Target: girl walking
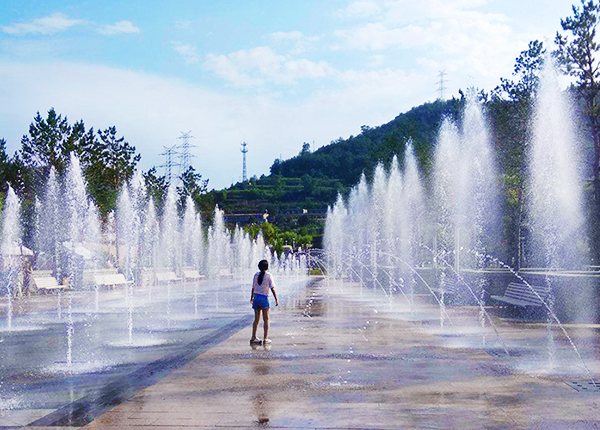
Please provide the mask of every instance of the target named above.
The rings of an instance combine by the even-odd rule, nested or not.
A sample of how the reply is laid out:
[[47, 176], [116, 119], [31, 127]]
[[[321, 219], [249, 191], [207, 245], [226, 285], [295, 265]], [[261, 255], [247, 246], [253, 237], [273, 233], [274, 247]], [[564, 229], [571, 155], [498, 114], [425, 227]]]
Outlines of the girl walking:
[[[252, 336], [250, 342], [254, 344], [259, 343], [269, 344], [272, 341], [268, 338], [269, 328], [269, 316], [270, 306], [268, 296], [271, 291], [275, 300], [275, 305], [278, 306], [278, 298], [276, 293], [274, 280], [272, 275], [268, 270], [268, 260], [261, 260], [258, 265], [259, 271], [254, 275], [250, 302], [251, 302], [255, 313], [255, 317], [252, 332]], [[261, 313], [263, 317], [264, 335], [263, 342], [256, 337], [257, 330], [260, 319]]]

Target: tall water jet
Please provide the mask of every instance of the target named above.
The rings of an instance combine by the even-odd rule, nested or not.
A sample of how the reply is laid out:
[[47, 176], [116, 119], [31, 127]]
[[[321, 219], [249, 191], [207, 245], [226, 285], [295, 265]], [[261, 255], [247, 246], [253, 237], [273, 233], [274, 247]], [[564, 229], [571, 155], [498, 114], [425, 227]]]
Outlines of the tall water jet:
[[217, 277], [230, 270], [232, 261], [231, 242], [230, 232], [225, 228], [224, 219], [224, 212], [217, 207], [215, 209], [213, 225], [210, 231], [208, 242], [208, 248], [207, 252], [208, 256], [208, 270], [210, 276]]
[[182, 265], [192, 267], [195, 269], [200, 269], [201, 263], [203, 257], [202, 253], [203, 244], [201, 228], [201, 222], [195, 208], [195, 204], [191, 196], [187, 196], [185, 204], [186, 204], [182, 225]]
[[[488, 130], [481, 105], [477, 100], [475, 94], [471, 94], [467, 99], [467, 103], [464, 114], [463, 123], [462, 149], [466, 156], [462, 159], [468, 162], [462, 165], [463, 172], [459, 189], [459, 208], [457, 224], [457, 232], [459, 236], [471, 230], [470, 238], [462, 242], [470, 251], [475, 250], [477, 254], [482, 256], [498, 252], [497, 247], [499, 240], [499, 229], [500, 223], [498, 199], [499, 199], [497, 171]], [[485, 325], [486, 313], [483, 306], [487, 280], [483, 277], [478, 278], [475, 292], [479, 297], [479, 303], [480, 307], [479, 320], [482, 327], [482, 340], [485, 345]], [[485, 257], [480, 257], [470, 264], [479, 269], [485, 268]]]
[[[124, 265], [127, 278], [132, 279], [138, 252], [139, 246], [140, 221], [139, 216], [131, 200], [129, 191], [127, 186], [123, 186], [119, 196], [117, 210], [117, 243], [120, 249], [120, 255]], [[133, 283], [126, 285], [126, 303], [128, 311], [127, 319], [128, 335], [128, 342], [132, 345], [133, 337]]]
[[[103, 263], [102, 259], [100, 257], [101, 253], [102, 233], [101, 227], [99, 219], [98, 209], [92, 201], [89, 201], [86, 215], [84, 236], [87, 247], [93, 251], [88, 268], [93, 269], [97, 269], [101, 267]], [[94, 307], [95, 312], [99, 311], [100, 294], [99, 287], [95, 282], [94, 285], [95, 294]]]
[[179, 235], [179, 218], [177, 212], [177, 193], [174, 185], [171, 185], [168, 190], [164, 205], [161, 226], [161, 248], [163, 251], [161, 254], [161, 266], [176, 269], [180, 263], [179, 253], [181, 241]]
[[453, 264], [457, 272], [460, 268], [458, 236], [455, 235], [457, 225], [456, 218], [459, 202], [458, 194], [460, 149], [460, 138], [458, 128], [449, 118], [445, 118], [440, 126], [434, 158], [433, 173], [433, 201], [432, 206], [434, 214], [433, 225], [434, 233], [433, 256], [433, 266], [435, 278], [440, 294], [440, 325], [443, 329], [445, 321], [446, 287], [450, 280], [445, 270], [438, 270], [440, 263], [446, 263]]
[[83, 268], [83, 258], [77, 251], [78, 247], [84, 242], [85, 236], [85, 222], [88, 204], [86, 190], [86, 184], [78, 158], [72, 152], [69, 166], [67, 170], [65, 181], [65, 202], [67, 211], [68, 239], [67, 245], [69, 249], [68, 258], [67, 270], [69, 280], [68, 299], [67, 344], [67, 366], [70, 373], [72, 369], [72, 347], [74, 331], [73, 315], [72, 314], [73, 290], [79, 289], [81, 280], [81, 275]]
[[141, 172], [137, 171], [133, 176], [130, 182], [130, 196], [134, 213], [132, 228], [133, 228], [133, 246], [135, 249], [134, 258], [131, 267], [131, 273], [126, 275], [133, 281], [132, 285], [140, 285], [141, 281], [141, 262], [145, 253], [144, 246], [145, 245], [143, 236], [145, 220], [148, 215], [147, 208], [147, 200], [148, 200], [146, 188]]
[[[352, 226], [354, 234], [350, 235], [350, 239], [348, 243], [350, 249], [356, 255], [360, 279], [365, 280], [368, 270], [367, 268], [370, 262], [369, 255], [370, 245], [372, 241], [369, 235], [368, 209], [370, 202], [370, 196], [366, 178], [363, 173], [358, 184], [350, 193], [348, 204], [348, 223], [345, 227], [345, 232], [348, 227]], [[342, 265], [339, 270], [344, 270]]]
[[142, 252], [140, 256], [140, 266], [148, 276], [142, 281], [147, 282], [148, 292], [148, 296], [151, 301], [152, 297], [152, 283], [155, 275], [154, 271], [158, 263], [158, 254], [160, 243], [160, 227], [153, 198], [149, 198], [147, 202], [145, 211], [146, 215], [143, 226], [142, 248]]
[[[568, 269], [580, 269], [588, 264], [588, 256], [585, 250], [585, 218], [583, 214], [582, 191], [583, 181], [577, 166], [582, 163], [578, 158], [578, 144], [573, 127], [574, 121], [571, 104], [559, 87], [556, 72], [551, 59], [547, 58], [540, 77], [540, 84], [533, 117], [533, 136], [530, 153], [530, 195], [529, 216], [532, 230], [531, 257], [532, 263], [538, 267], [545, 267], [549, 270]], [[548, 348], [550, 367], [554, 365], [554, 339], [552, 329], [554, 321], [558, 322], [554, 314], [557, 283], [557, 278], [548, 273], [543, 279], [550, 292], [546, 301], [548, 309]], [[594, 302], [590, 289], [581, 289], [577, 293], [579, 303], [585, 307]], [[577, 309], [582, 313], [588, 314], [590, 309]], [[577, 285], [570, 285], [571, 289]]]
[[469, 255], [462, 253], [460, 249], [476, 250], [484, 255], [492, 251], [498, 242], [499, 221], [498, 210], [497, 172], [488, 131], [482, 107], [476, 98], [476, 94], [470, 94], [467, 99], [460, 129], [447, 118], [443, 121], [439, 132], [433, 168], [434, 186], [434, 205], [436, 216], [437, 245], [443, 253], [453, 252], [455, 271], [459, 271], [461, 267], [477, 268], [483, 266], [483, 261], [468, 261]]
[[[434, 250], [434, 258], [437, 263], [438, 256], [448, 254], [451, 249], [458, 249], [455, 237], [456, 221], [456, 215], [459, 203], [458, 192], [460, 149], [460, 140], [458, 127], [446, 117], [440, 127], [434, 159], [433, 176], [434, 180], [433, 205], [435, 217], [436, 246]], [[455, 269], [459, 268], [458, 252], [453, 253]], [[445, 282], [440, 282], [440, 288], [444, 286]]]
[[[498, 251], [500, 225], [499, 206], [499, 197], [496, 165], [484, 113], [476, 95], [472, 92], [468, 95], [460, 129], [447, 118], [443, 121], [439, 132], [433, 170], [434, 186], [433, 194], [435, 215], [434, 238], [434, 264], [439, 276], [437, 280], [442, 296], [439, 306], [444, 307], [444, 297], [447, 285], [454, 282], [461, 296], [477, 302], [480, 308], [479, 319], [482, 329], [482, 340], [485, 344], [485, 327], [486, 313], [483, 307], [487, 281], [483, 275], [473, 279], [466, 279], [461, 273], [461, 269], [484, 269], [486, 264], [485, 256]], [[446, 270], [437, 270], [440, 260], [448, 266], [453, 260], [453, 274]]]
[[[161, 236], [161, 248], [162, 252], [159, 256], [160, 267], [176, 271], [181, 262], [180, 256], [180, 248], [181, 244], [179, 219], [177, 211], [177, 197], [175, 185], [170, 185], [168, 190], [163, 209], [162, 221], [160, 230]], [[167, 319], [169, 327], [171, 323], [171, 282], [167, 280]]]
[[400, 257], [405, 263], [402, 277], [408, 285], [409, 296], [411, 301], [411, 308], [415, 306], [413, 304], [414, 298], [414, 291], [416, 284], [416, 280], [414, 274], [414, 269], [419, 261], [419, 252], [422, 246], [423, 233], [427, 224], [427, 213], [425, 209], [424, 192], [418, 170], [416, 157], [415, 157], [412, 144], [409, 142], [406, 149], [402, 199], [404, 207], [400, 213], [402, 221], [401, 234], [401, 246]]
[[341, 195], [338, 195], [336, 203], [332, 207], [328, 207], [327, 220], [324, 231], [324, 243], [325, 249], [329, 251], [329, 276], [336, 277], [341, 276], [342, 271], [343, 259], [347, 251], [347, 246], [345, 243], [345, 230], [344, 230], [347, 214], [347, 212]]
[[384, 209], [383, 230], [383, 236], [385, 239], [387, 258], [387, 265], [390, 271], [388, 280], [390, 301], [393, 293], [398, 288], [404, 293], [404, 279], [403, 272], [406, 268], [401, 267], [395, 270], [396, 262], [393, 257], [400, 254], [406, 245], [402, 243], [403, 219], [402, 214], [404, 209], [403, 190], [403, 181], [398, 162], [397, 157], [394, 155], [389, 173]]
[[2, 236], [1, 249], [3, 270], [7, 273], [6, 280], [7, 308], [7, 323], [9, 330], [12, 326], [13, 306], [12, 307], [13, 296], [19, 288], [18, 283], [18, 275], [21, 268], [20, 258], [22, 243], [21, 238], [20, 215], [20, 210], [21, 204], [13, 189], [9, 185], [6, 198], [4, 205], [2, 221]]
[[585, 247], [585, 218], [583, 214], [582, 176], [577, 167], [581, 162], [578, 156], [580, 149], [573, 126], [574, 122], [572, 106], [566, 95], [560, 91], [556, 73], [551, 61], [547, 61], [540, 77], [540, 84], [533, 119], [533, 138], [530, 151], [531, 199], [529, 211], [534, 239], [532, 245], [533, 263], [534, 267], [544, 266], [553, 269], [579, 269], [588, 264], [588, 257]]
[[40, 202], [39, 209], [36, 214], [36, 226], [37, 234], [35, 240], [35, 248], [36, 253], [35, 268], [42, 270], [52, 270], [57, 278], [63, 277], [59, 265], [59, 247], [60, 239], [63, 235], [62, 228], [58, 215], [58, 209], [60, 204], [59, 187], [54, 166], [50, 170], [44, 193]]

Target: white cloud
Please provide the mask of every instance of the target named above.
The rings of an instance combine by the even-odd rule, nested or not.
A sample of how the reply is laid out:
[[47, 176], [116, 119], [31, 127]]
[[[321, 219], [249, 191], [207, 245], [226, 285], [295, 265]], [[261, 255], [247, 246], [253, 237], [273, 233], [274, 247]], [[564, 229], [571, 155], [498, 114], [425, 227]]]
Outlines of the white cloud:
[[247, 50], [242, 50], [226, 55], [208, 54], [205, 63], [205, 68], [225, 80], [237, 86], [244, 87], [259, 86], [269, 83], [278, 85], [283, 84], [291, 84], [300, 79], [310, 79], [321, 78], [335, 74], [334, 68], [324, 61], [315, 62], [302, 58], [295, 58], [278, 54], [269, 47], [263, 46]]
[[384, 61], [384, 56], [380, 54], [376, 54], [371, 56], [366, 64], [366, 67], [371, 68], [379, 68], [383, 65]]
[[289, 41], [287, 40], [295, 41], [303, 39], [304, 37], [303, 33], [299, 31], [290, 31], [288, 32], [278, 32], [272, 33], [268, 36], [272, 39], [277, 41], [282, 40]]
[[[244, 138], [249, 143], [248, 176], [268, 174], [270, 165], [281, 153], [286, 159], [300, 152], [302, 142], [315, 140], [318, 147], [337, 138], [359, 133], [362, 123], [374, 126], [390, 120], [402, 110], [422, 102], [418, 90], [422, 85], [419, 77], [396, 71], [344, 73], [341, 82], [349, 86], [337, 90], [327, 89], [315, 94], [309, 94], [301, 101], [274, 98], [266, 94], [226, 93], [181, 81], [133, 71], [100, 66], [61, 62], [32, 64], [0, 62], [0, 97], [13, 102], [0, 105], [0, 129], [7, 140], [10, 153], [15, 150], [37, 111], [43, 115], [52, 106], [72, 123], [82, 118], [87, 126], [101, 129], [115, 125], [119, 133], [142, 154], [141, 170], [164, 164], [163, 147], [176, 144], [181, 130], [191, 130], [194, 136], [193, 165], [205, 178], [209, 178], [211, 187], [222, 188], [240, 179], [242, 166], [239, 142]], [[306, 66], [299, 63], [291, 63], [289, 68]]]
[[109, 36], [121, 34], [136, 34], [142, 31], [134, 24], [130, 21], [126, 20], [122, 20], [114, 23], [114, 24], [105, 25], [98, 28], [98, 33]]
[[175, 23], [175, 27], [178, 29], [188, 31], [192, 29], [192, 21], [188, 20], [177, 20]]
[[[486, 0], [424, 0], [417, 2], [406, 0], [396, 0], [386, 1], [382, 1], [385, 12], [381, 14], [381, 18], [387, 23], [391, 23], [400, 24], [408, 22], [417, 22], [421, 20], [433, 20], [446, 19], [473, 13], [474, 9], [480, 8], [489, 2]], [[485, 14], [487, 19], [494, 16], [494, 19], [502, 19], [505, 17], [499, 14]]]
[[5, 26], [1, 27], [3, 33], [20, 36], [30, 34], [50, 35], [65, 31], [74, 26], [88, 23], [84, 20], [70, 19], [65, 15], [61, 13], [55, 13], [48, 16], [27, 22], [13, 24], [9, 26]]
[[306, 52], [312, 48], [316, 42], [321, 40], [321, 36], [307, 36], [299, 31], [291, 31], [287, 32], [279, 32], [271, 33], [268, 37], [271, 42], [279, 47], [287, 48], [290, 55], [298, 55]]
[[269, 34], [269, 38], [275, 41], [287, 41], [300, 42], [298, 41], [307, 42], [316, 42], [320, 40], [320, 36], [305, 36], [302, 32], [298, 31], [290, 31], [288, 32], [277, 32]]
[[336, 16], [343, 18], [365, 18], [377, 15], [381, 12], [382, 8], [377, 1], [353, 1], [347, 8], [337, 11]]
[[383, 50], [393, 46], [398, 46], [406, 48], [410, 48], [424, 46], [432, 41], [435, 35], [423, 28], [415, 25], [409, 25], [405, 27], [395, 28], [387, 28], [383, 23], [368, 23], [351, 30], [339, 30], [335, 32], [335, 36], [343, 40], [346, 47], [350, 48], [370, 50]]
[[449, 86], [451, 94], [458, 89], [473, 85], [483, 88], [493, 88], [497, 83], [499, 76], [509, 76], [515, 57], [527, 46], [527, 42], [541, 36], [530, 31], [526, 33], [517, 31], [513, 20], [504, 15], [485, 11], [486, 0], [426, 0], [418, 2], [403, 0], [380, 0], [376, 3], [382, 11], [379, 15], [334, 32], [335, 40], [333, 46], [339, 52], [351, 53], [355, 51], [372, 52], [370, 61], [364, 61], [369, 67], [375, 59], [374, 55], [385, 55], [388, 60], [385, 65], [391, 64], [408, 71], [418, 71], [431, 79], [430, 90], [425, 93], [435, 94], [434, 86], [435, 78], [439, 71], [445, 69], [453, 79]]
[[175, 51], [183, 58], [186, 63], [191, 64], [195, 64], [200, 62], [201, 58], [197, 51], [196, 47], [190, 44], [184, 44], [180, 42], [173, 42], [172, 45]]

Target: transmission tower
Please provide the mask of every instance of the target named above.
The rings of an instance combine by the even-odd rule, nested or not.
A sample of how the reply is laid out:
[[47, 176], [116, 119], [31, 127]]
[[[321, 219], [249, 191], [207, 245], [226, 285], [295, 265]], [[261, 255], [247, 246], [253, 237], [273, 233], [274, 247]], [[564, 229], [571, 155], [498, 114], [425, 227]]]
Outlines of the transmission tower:
[[197, 146], [190, 144], [190, 139], [195, 138], [194, 136], [191, 136], [191, 131], [187, 132], [179, 132], [182, 134], [177, 138], [183, 141], [179, 147], [180, 151], [180, 165], [179, 163], [180, 171], [180, 175], [187, 171], [191, 164], [191, 158], [195, 156], [190, 153], [190, 149]]
[[240, 151], [242, 152], [243, 156], [243, 165], [242, 178], [242, 182], [246, 182], [247, 180], [246, 160], [246, 154], [248, 153], [248, 149], [246, 148], [248, 144], [244, 141], [245, 142], [241, 143], [242, 148]]
[[438, 85], [438, 92], [439, 94], [438, 99], [440, 100], [444, 100], [445, 90], [447, 89], [445, 85], [447, 81], [445, 78], [445, 70], [441, 70], [443, 71], [440, 71], [437, 77], [439, 78]]
[[164, 164], [160, 166], [165, 168], [165, 176], [168, 184], [171, 184], [172, 180], [173, 168], [180, 166], [180, 163], [176, 163], [174, 159], [176, 155], [178, 155], [177, 149], [177, 145], [173, 145], [175, 146], [169, 147], [164, 146], [165, 152], [158, 155], [165, 156], [166, 159]]

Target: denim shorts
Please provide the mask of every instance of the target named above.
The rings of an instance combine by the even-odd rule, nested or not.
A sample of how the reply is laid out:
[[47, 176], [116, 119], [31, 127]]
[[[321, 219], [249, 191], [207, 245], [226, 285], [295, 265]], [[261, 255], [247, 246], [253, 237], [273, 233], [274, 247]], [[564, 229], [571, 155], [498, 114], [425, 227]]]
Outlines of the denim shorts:
[[253, 304], [252, 306], [254, 310], [266, 309], [270, 308], [269, 299], [268, 301], [268, 296], [260, 294], [255, 294], [254, 297]]

